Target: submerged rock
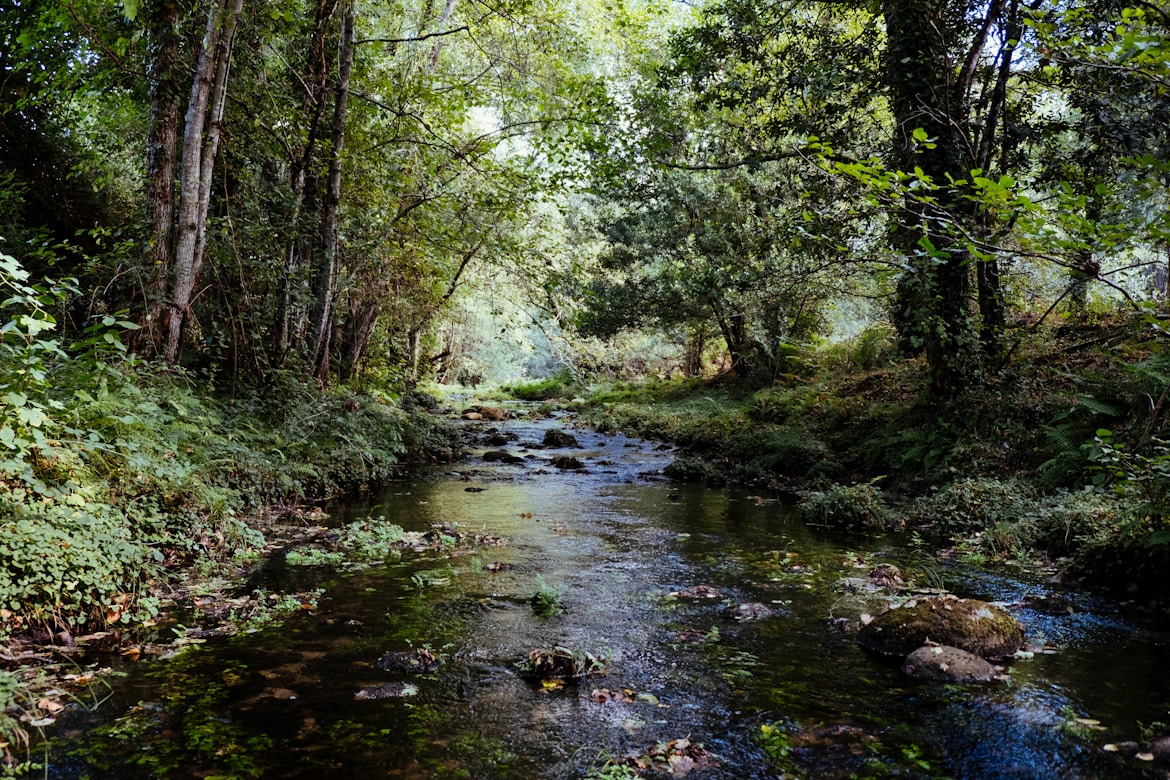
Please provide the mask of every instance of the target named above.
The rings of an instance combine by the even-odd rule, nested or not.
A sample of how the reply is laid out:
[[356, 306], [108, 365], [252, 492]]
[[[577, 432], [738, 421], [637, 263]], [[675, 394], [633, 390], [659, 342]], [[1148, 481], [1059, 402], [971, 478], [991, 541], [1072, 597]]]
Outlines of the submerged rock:
[[691, 600], [718, 599], [722, 597], [723, 593], [720, 589], [706, 585], [696, 585], [677, 591], [671, 592], [668, 596], [678, 599]]
[[503, 450], [491, 450], [484, 453], [483, 460], [491, 462], [518, 463], [523, 461], [523, 458]]
[[393, 698], [402, 698], [417, 695], [418, 689], [414, 684], [399, 682], [393, 682], [385, 684], [363, 688], [356, 692], [354, 698], [358, 700], [373, 700]]
[[1023, 646], [1024, 634], [1021, 624], [1003, 609], [983, 601], [945, 596], [915, 599], [877, 616], [859, 632], [859, 644], [865, 649], [884, 656], [904, 657], [918, 648], [931, 643], [954, 647], [987, 659], [1011, 656]]
[[770, 607], [762, 603], [754, 602], [727, 606], [720, 610], [720, 614], [725, 618], [740, 621], [754, 620], [766, 618], [775, 614], [775, 611]]
[[1153, 742], [1149, 751], [1157, 762], [1164, 765], [1170, 765], [1170, 736], [1166, 736]]
[[599, 658], [588, 652], [559, 646], [550, 648], [539, 648], [531, 650], [525, 659], [516, 665], [521, 676], [538, 681], [559, 679], [564, 680], [572, 680], [605, 671], [606, 663], [605, 658]]
[[944, 682], [984, 682], [995, 678], [997, 670], [990, 663], [976, 655], [954, 647], [938, 645], [921, 647], [909, 654], [902, 663], [902, 671], [909, 676], [920, 679]]
[[425, 648], [408, 651], [387, 652], [377, 661], [376, 666], [381, 670], [393, 673], [410, 674], [416, 674], [432, 672], [438, 668], [440, 664], [439, 658]]

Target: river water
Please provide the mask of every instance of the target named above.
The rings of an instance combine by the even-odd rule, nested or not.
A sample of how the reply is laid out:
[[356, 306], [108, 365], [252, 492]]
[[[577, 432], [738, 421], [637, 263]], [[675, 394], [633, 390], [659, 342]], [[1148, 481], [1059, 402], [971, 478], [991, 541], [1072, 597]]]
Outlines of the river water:
[[[1019, 608], [1031, 642], [1058, 650], [1010, 665], [1006, 680], [971, 687], [916, 683], [857, 648], [856, 635], [833, 623], [845, 600], [832, 584], [886, 562], [909, 568], [925, 559], [902, 538], [863, 539], [810, 530], [774, 495], [672, 484], [658, 474], [673, 456], [652, 443], [576, 430], [580, 449], [526, 448], [565, 420], [520, 420], [499, 425], [522, 463], [483, 462], [481, 445], [468, 461], [417, 475], [363, 504], [335, 508], [333, 523], [378, 516], [409, 530], [456, 529], [481, 541], [410, 553], [359, 571], [287, 565], [278, 557], [264, 566], [250, 584], [275, 592], [322, 588], [319, 606], [276, 627], [210, 642], [173, 658], [133, 664], [101, 707], [63, 719], [47, 773], [57, 778], [571, 778], [624, 776], [604, 763], [682, 738], [704, 747], [696, 778], [1166, 778], [1167, 772], [1104, 745], [1141, 739], [1143, 727], [1170, 720], [1170, 635], [1144, 624], [1111, 602], [1073, 593], [1074, 613], [1055, 617]], [[1053, 591], [1043, 574], [985, 571], [937, 562], [926, 567], [932, 584], [945, 584], [959, 595], [1008, 602]], [[605, 673], [557, 687], [524, 680], [516, 666], [532, 649], [556, 646], [588, 652], [608, 663]], [[408, 679], [410, 696], [360, 700], [355, 694], [404, 677], [377, 668], [383, 653], [427, 648], [443, 661], [437, 671]], [[774, 614], [758, 620], [727, 620], [720, 608], [748, 602], [766, 604]], [[538, 616], [529, 600], [539, 591], [559, 597], [562, 613]], [[554, 454], [576, 454], [585, 471], [559, 471], [548, 462]], [[670, 595], [702, 584], [718, 591], [715, 598], [691, 600]]]

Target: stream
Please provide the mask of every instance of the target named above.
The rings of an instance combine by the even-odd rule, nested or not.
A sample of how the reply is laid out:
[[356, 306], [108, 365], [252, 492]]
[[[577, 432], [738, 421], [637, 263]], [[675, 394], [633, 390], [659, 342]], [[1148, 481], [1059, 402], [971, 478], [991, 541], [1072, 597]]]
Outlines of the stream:
[[[60, 718], [47, 775], [56, 778], [539, 778], [632, 777], [628, 770], [605, 762], [645, 753], [656, 745], [702, 745], [703, 757], [689, 774], [696, 778], [1166, 778], [1167, 771], [1103, 745], [1141, 740], [1143, 727], [1170, 722], [1170, 634], [1129, 615], [1116, 602], [1070, 593], [1075, 612], [1054, 616], [1018, 607], [1030, 642], [1056, 650], [1010, 664], [1006, 680], [963, 686], [916, 682], [857, 648], [856, 635], [833, 621], [844, 597], [832, 585], [886, 563], [910, 569], [925, 556], [903, 534], [881, 539], [844, 537], [804, 526], [790, 504], [759, 492], [674, 484], [659, 476], [673, 455], [655, 443], [573, 429], [580, 448], [542, 449], [530, 446], [567, 419], [521, 419], [500, 423], [463, 423], [481, 438], [492, 426], [515, 439], [502, 447], [475, 443], [466, 462], [431, 468], [363, 503], [331, 508], [331, 525], [373, 516], [418, 532], [440, 525], [467, 534], [471, 542], [413, 551], [361, 570], [291, 564], [278, 555], [256, 571], [249, 585], [275, 593], [322, 588], [318, 605], [277, 626], [208, 642], [173, 657], [126, 663], [103, 704]], [[1057, 592], [1044, 572], [978, 568], [935, 560], [930, 577], [961, 596], [1012, 603]], [[561, 684], [526, 680], [516, 668], [532, 649], [557, 646], [587, 652], [607, 663], [604, 673]], [[424, 649], [441, 659], [437, 670], [404, 678], [378, 667], [384, 653]], [[758, 601], [774, 613], [757, 620], [728, 619], [721, 608]], [[530, 600], [543, 592], [564, 609], [560, 614], [537, 615]], [[356, 698], [394, 680], [406, 680], [399, 697]], [[555, 454], [577, 456], [586, 469], [561, 471], [548, 463]], [[522, 456], [519, 463], [486, 462], [481, 455], [496, 448]], [[718, 590], [712, 599], [671, 596], [700, 584]]]

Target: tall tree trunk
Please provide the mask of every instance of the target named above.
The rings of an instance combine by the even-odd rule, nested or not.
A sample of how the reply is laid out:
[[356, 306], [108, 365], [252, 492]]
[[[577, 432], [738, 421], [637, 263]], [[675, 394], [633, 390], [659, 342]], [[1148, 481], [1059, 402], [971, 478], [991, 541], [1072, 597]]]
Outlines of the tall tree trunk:
[[176, 159], [177, 155], [180, 89], [178, 75], [180, 5], [173, 0], [154, 0], [146, 5], [149, 32], [150, 126], [147, 139], [147, 216], [149, 233], [143, 294], [143, 313], [140, 330], [136, 333], [134, 347], [138, 353], [158, 354], [162, 343], [162, 322], [167, 290], [168, 273], [172, 264]]
[[289, 237], [285, 250], [284, 272], [275, 315], [276, 338], [271, 347], [274, 364], [283, 365], [288, 356], [290, 346], [302, 331], [305, 307], [298, 297], [298, 289], [305, 285], [304, 273], [313, 255], [315, 230], [305, 230], [304, 225], [309, 217], [316, 216], [318, 206], [319, 178], [316, 168], [316, 153], [323, 126], [322, 119], [327, 102], [329, 67], [328, 46], [329, 30], [340, 0], [318, 0], [313, 29], [310, 36], [306, 64], [305, 92], [300, 113], [304, 131], [300, 144], [293, 151], [290, 161], [290, 182], [293, 198], [292, 210], [288, 219]]
[[[1100, 263], [1094, 258], [1092, 247], [1078, 251], [1076, 255], [1077, 267], [1068, 270], [1072, 283], [1068, 307], [1071, 314], [1083, 315], [1087, 307], [1087, 301], [1089, 282], [1097, 278], [1100, 271]], [[1096, 189], [1099, 179], [1090, 176], [1085, 189], [1085, 219], [1096, 225], [1103, 215], [1102, 200]]]
[[[1000, 170], [1007, 166], [1010, 153], [1010, 133], [996, 133], [1001, 119], [1006, 116], [1008, 87], [1015, 52], [1023, 32], [1023, 25], [1020, 0], [1011, 0], [1006, 16], [999, 55], [999, 65], [986, 116], [978, 140], [978, 155], [973, 166], [989, 173], [992, 168], [997, 137], [1002, 137], [1004, 145], [1000, 152]], [[993, 256], [977, 261], [977, 293], [980, 315], [980, 339], [985, 364], [997, 367], [1003, 354], [1003, 341], [1006, 324], [1005, 307], [1000, 279], [999, 257]], [[980, 218], [986, 231], [991, 229], [989, 214], [981, 213]]]
[[[887, 31], [886, 79], [891, 89], [897, 159], [902, 170], [920, 170], [941, 188], [935, 191], [936, 205], [910, 200], [900, 215], [894, 243], [907, 254], [907, 265], [912, 269], [900, 284], [895, 320], [901, 329], [900, 338], [912, 346], [920, 345], [926, 354], [933, 391], [940, 395], [953, 395], [965, 386], [974, 339], [970, 313], [970, 284], [966, 253], [949, 235], [944, 219], [959, 214], [963, 208], [945, 188], [949, 177], [963, 178], [962, 149], [965, 110], [956, 87], [946, 34], [949, 0], [885, 0], [883, 7]], [[973, 46], [959, 77], [960, 82], [970, 78], [968, 65], [978, 58]], [[914, 137], [917, 128], [925, 132], [928, 143]]]
[[169, 282], [163, 356], [170, 363], [178, 361], [182, 334], [202, 262], [212, 173], [217, 152], [236, 26], [244, 0], [218, 0], [209, 11], [207, 26], [198, 60], [185, 122], [176, 243]]
[[321, 255], [317, 268], [313, 287], [314, 297], [314, 313], [311, 322], [311, 348], [310, 357], [314, 375], [320, 383], [328, 379], [331, 335], [333, 327], [332, 309], [339, 245], [339, 218], [342, 176], [342, 158], [345, 140], [345, 125], [354, 56], [355, 11], [351, 3], [345, 14], [342, 30], [339, 73], [333, 120], [332, 144], [324, 208], [321, 223]]

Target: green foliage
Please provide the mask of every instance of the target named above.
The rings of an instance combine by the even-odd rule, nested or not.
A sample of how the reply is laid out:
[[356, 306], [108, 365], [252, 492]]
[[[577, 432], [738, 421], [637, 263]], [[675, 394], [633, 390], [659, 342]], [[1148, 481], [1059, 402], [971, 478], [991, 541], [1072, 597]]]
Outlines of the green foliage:
[[676, 458], [664, 468], [663, 472], [665, 476], [680, 482], [703, 483], [714, 486], [721, 486], [726, 484], [728, 477], [712, 463], [700, 457], [681, 456]]
[[777, 723], [761, 724], [760, 730], [756, 737], [757, 742], [776, 766], [781, 767], [786, 766], [788, 757], [793, 748], [791, 738], [783, 724]]
[[827, 490], [810, 492], [803, 497], [799, 504], [801, 519], [810, 525], [842, 529], [868, 529], [886, 530], [894, 526], [894, 519], [879, 488], [871, 481], [850, 486], [834, 485]]
[[575, 385], [572, 375], [566, 370], [562, 370], [555, 375], [535, 382], [507, 385], [500, 388], [505, 392], [518, 399], [530, 401], [542, 401], [556, 398], [573, 397], [580, 388]]
[[[80, 338], [65, 346], [56, 337], [55, 315], [72, 289], [67, 285], [30, 285], [27, 273], [11, 258], [0, 254], [0, 283], [7, 297], [0, 304], [8, 318], [0, 331], [0, 514], [0, 632], [55, 625], [76, 630], [91, 625], [123, 625], [154, 617], [158, 602], [144, 592], [148, 582], [161, 575], [161, 565], [203, 556], [223, 559], [263, 547], [264, 539], [240, 518], [243, 511], [286, 499], [337, 495], [392, 477], [409, 445], [439, 448], [419, 455], [449, 454], [455, 446], [452, 431], [421, 411], [408, 412], [371, 396], [313, 390], [287, 375], [275, 375], [265, 396], [219, 400], [180, 373], [156, 374], [127, 357], [119, 334], [133, 326], [112, 316], [99, 316]], [[378, 555], [401, 538], [401, 529], [376, 525], [350, 529], [346, 539], [370, 555]]]
[[535, 614], [541, 617], [557, 616], [564, 612], [564, 606], [563, 595], [559, 589], [546, 583], [543, 579], [538, 577], [537, 590], [529, 600]]
[[641, 777], [638, 771], [628, 765], [611, 763], [607, 763], [600, 767], [592, 769], [585, 776], [586, 780], [636, 780]]
[[887, 367], [900, 357], [894, 329], [886, 323], [878, 323], [869, 326], [859, 334], [846, 340], [829, 343], [816, 353], [815, 360], [818, 366], [835, 373], [863, 372]]
[[1035, 491], [1031, 486], [1018, 480], [1002, 480], [991, 478], [968, 478], [954, 481], [933, 489], [930, 495], [918, 500], [913, 511], [925, 523], [946, 533], [960, 533], [994, 528], [1002, 523], [1013, 523], [1030, 517], [1035, 505]]
[[0, 670], [0, 745], [0, 766], [11, 767], [16, 764], [15, 750], [28, 749], [30, 745], [28, 732], [14, 714], [24, 709], [29, 697], [27, 689], [21, 682], [17, 676], [6, 670]]

